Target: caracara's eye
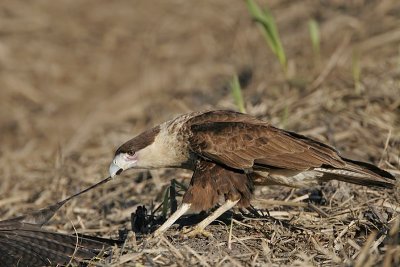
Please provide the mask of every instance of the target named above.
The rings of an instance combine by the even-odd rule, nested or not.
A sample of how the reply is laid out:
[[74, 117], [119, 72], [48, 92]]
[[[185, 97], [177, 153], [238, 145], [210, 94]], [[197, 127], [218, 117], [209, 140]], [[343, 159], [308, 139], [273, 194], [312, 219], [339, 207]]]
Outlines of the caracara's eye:
[[128, 151], [128, 153], [127, 151], [128, 155], [133, 156], [135, 155], [135, 152], [133, 151]]

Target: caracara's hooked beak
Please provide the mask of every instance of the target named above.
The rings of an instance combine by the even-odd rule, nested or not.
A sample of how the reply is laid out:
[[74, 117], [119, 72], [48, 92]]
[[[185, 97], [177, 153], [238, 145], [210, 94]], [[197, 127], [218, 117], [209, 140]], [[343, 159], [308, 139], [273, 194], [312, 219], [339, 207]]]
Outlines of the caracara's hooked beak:
[[109, 173], [112, 178], [117, 175], [118, 175], [123, 171], [130, 168], [134, 167], [137, 161], [137, 158], [134, 154], [133, 156], [126, 153], [121, 153], [117, 155], [116, 155], [110, 165], [109, 169]]
[[112, 178], [116, 175], [118, 175], [124, 170], [121, 168], [113, 162], [110, 164], [109, 171], [110, 177], [112, 177]]

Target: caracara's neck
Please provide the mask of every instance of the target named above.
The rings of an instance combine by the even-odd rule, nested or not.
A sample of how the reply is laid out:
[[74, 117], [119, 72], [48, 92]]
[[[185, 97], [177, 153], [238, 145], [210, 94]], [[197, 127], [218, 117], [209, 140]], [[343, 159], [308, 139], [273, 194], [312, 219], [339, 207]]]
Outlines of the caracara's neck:
[[182, 168], [193, 169], [193, 160], [188, 147], [188, 139], [182, 131], [182, 126], [184, 122], [176, 119], [164, 123], [159, 126], [160, 128], [152, 143], [138, 152], [140, 167], [147, 168]]

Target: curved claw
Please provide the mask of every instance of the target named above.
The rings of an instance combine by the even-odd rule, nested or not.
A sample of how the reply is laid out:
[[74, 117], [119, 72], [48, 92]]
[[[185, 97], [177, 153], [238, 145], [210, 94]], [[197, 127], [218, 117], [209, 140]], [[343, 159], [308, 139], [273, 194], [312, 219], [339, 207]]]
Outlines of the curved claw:
[[185, 238], [193, 238], [199, 236], [203, 236], [209, 238], [213, 237], [213, 234], [210, 232], [198, 226], [193, 227], [185, 228], [184, 228], [181, 233], [180, 235], [184, 237]]

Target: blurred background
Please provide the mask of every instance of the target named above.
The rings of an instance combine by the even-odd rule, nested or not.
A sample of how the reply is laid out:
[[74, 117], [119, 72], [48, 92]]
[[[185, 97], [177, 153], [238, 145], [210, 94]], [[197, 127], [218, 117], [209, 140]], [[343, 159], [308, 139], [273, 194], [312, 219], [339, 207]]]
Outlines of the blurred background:
[[[116, 148], [123, 142], [149, 127], [185, 112], [218, 108], [238, 110], [241, 97], [233, 94], [236, 75], [246, 112], [267, 120], [277, 126], [302, 133], [335, 146], [343, 155], [374, 163], [398, 175], [400, 166], [400, 2], [363, 0], [256, 1], [260, 8], [269, 7], [262, 15], [252, 12], [248, 1], [221, 0], [217, 1], [110, 1], [100, 0], [24, 1], [2, 0], [0, 6], [0, 217], [4, 219], [51, 203], [107, 176], [109, 163]], [[91, 229], [100, 234], [111, 233], [127, 220], [139, 203], [148, 205], [153, 201], [159, 201], [162, 188], [172, 178], [191, 177], [187, 172], [163, 170], [149, 173], [154, 179], [145, 183], [136, 183], [132, 177], [143, 180], [143, 174], [131, 173], [108, 184], [69, 206], [58, 214], [50, 227], [68, 231], [73, 221], [78, 229]], [[392, 197], [398, 197], [398, 191]]]

